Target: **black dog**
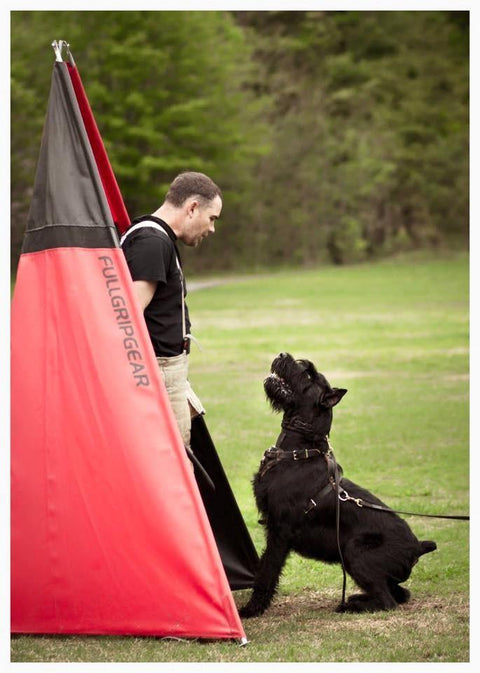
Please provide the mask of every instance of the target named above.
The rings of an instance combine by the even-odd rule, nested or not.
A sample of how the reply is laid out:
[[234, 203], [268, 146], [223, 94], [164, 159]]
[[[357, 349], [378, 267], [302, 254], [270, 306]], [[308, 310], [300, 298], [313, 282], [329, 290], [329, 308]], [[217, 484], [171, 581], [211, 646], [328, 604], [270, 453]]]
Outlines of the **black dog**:
[[[368, 491], [341, 476], [341, 467], [336, 463], [328, 441], [332, 420], [332, 409], [346, 393], [345, 389], [332, 388], [309, 360], [295, 360], [291, 355], [281, 353], [272, 363], [271, 374], [264, 382], [265, 391], [274, 410], [284, 412], [281, 432], [274, 447], [266, 452], [253, 482], [256, 502], [266, 529], [266, 547], [262, 556], [250, 600], [239, 612], [242, 617], [261, 615], [271, 604], [287, 555], [293, 550], [303, 556], [330, 563], [343, 563], [345, 569], [364, 593], [354, 594], [336, 610], [355, 612], [387, 610], [409, 600], [410, 592], [398, 585], [407, 580], [415, 563], [421, 555], [436, 549], [436, 543], [429, 541], [419, 542], [405, 521], [394, 513], [358, 506], [354, 499], [359, 499], [377, 506], [386, 507], [381, 501]], [[337, 506], [340, 507], [339, 534], [337, 539]]]

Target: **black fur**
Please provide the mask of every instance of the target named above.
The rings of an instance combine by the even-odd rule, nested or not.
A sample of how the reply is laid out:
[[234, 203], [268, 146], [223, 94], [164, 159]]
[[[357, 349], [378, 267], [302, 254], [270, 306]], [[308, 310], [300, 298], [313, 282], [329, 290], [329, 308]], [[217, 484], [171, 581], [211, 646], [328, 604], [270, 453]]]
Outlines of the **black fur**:
[[[253, 481], [255, 498], [265, 526], [266, 547], [261, 558], [250, 601], [239, 611], [242, 618], [261, 615], [269, 606], [275, 593], [284, 564], [291, 550], [306, 557], [329, 563], [340, 563], [336, 534], [336, 495], [333, 489], [327, 489], [310, 512], [305, 514], [310, 498], [315, 499], [328, 481], [327, 461], [323, 455], [314, 458], [295, 460], [279, 460], [270, 468], [263, 462]], [[341, 502], [340, 519], [341, 550], [346, 570], [363, 592], [352, 596], [336, 610], [357, 612], [392, 609], [409, 599], [409, 591], [399, 585], [410, 577], [412, 568], [420, 556], [437, 548], [435, 542], [418, 540], [405, 521], [395, 514], [360, 508], [352, 502]], [[275, 446], [286, 451], [317, 447], [324, 453], [328, 448], [327, 438], [332, 422], [332, 409], [348, 391], [331, 387], [325, 378], [309, 360], [295, 360], [290, 354], [282, 353], [272, 362], [271, 375], [264, 381], [264, 388], [274, 410], [283, 412], [282, 431]], [[340, 484], [352, 497], [383, 505], [374, 495], [346, 478]]]

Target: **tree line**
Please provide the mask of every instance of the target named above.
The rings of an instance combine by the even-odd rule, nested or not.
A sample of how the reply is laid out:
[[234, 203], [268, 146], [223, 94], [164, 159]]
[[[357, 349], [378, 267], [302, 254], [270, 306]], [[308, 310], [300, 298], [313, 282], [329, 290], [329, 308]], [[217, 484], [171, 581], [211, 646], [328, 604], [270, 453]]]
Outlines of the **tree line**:
[[131, 218], [157, 209], [172, 178], [182, 169], [207, 172], [224, 190], [224, 207], [216, 235], [203, 244], [201, 254], [187, 252], [189, 271], [248, 269], [286, 264], [351, 263], [415, 248], [467, 247], [469, 227], [469, 12], [460, 11], [278, 11], [16, 11], [11, 13], [11, 155], [12, 271], [16, 268], [28, 214], [49, 91], [54, 54], [50, 46], [53, 39], [68, 40]]

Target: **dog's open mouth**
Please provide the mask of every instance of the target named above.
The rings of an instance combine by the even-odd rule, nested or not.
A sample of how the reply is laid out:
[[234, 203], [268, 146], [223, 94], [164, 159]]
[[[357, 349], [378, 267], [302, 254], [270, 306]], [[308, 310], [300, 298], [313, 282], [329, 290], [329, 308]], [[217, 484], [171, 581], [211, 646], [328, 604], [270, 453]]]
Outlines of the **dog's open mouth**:
[[292, 390], [288, 383], [276, 372], [272, 371], [270, 375], [265, 379], [264, 384], [267, 388], [271, 387], [276, 390], [280, 390], [285, 393], [290, 394], [292, 393]]
[[289, 387], [284, 378], [283, 378], [276, 372], [274, 371], [273, 370], [267, 378], [268, 379], [274, 380], [283, 386]]

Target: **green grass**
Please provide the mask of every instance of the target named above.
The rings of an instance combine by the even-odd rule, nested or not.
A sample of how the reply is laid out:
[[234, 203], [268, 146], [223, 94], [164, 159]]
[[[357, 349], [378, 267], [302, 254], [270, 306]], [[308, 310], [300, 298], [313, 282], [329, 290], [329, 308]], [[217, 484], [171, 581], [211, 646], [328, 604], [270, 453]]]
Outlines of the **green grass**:
[[[349, 390], [335, 411], [331, 442], [346, 475], [372, 490], [392, 507], [430, 513], [468, 513], [469, 503], [469, 373], [468, 256], [456, 255], [446, 259], [424, 260], [414, 257], [370, 265], [284, 272], [235, 280], [190, 294], [189, 303], [195, 333], [204, 350], [193, 349], [190, 360], [190, 380], [207, 409], [207, 422], [238, 502], [259, 552], [264, 544], [250, 483], [264, 450], [273, 443], [279, 431], [279, 418], [269, 410], [261, 385], [274, 356], [281, 350], [313, 360], [332, 384]], [[12, 640], [12, 661], [265, 662], [460, 662], [469, 660], [469, 523], [413, 517], [407, 519], [419, 538], [437, 540], [438, 550], [420, 560], [406, 586], [412, 591], [412, 601], [393, 612], [358, 616], [333, 613], [341, 592], [341, 568], [323, 565], [293, 555], [288, 560], [274, 604], [264, 616], [243, 623], [250, 643], [245, 649], [229, 642], [174, 641], [153, 638], [16, 636]], [[234, 593], [238, 606], [247, 601], [248, 591]], [[355, 590], [349, 579], [348, 590]]]

